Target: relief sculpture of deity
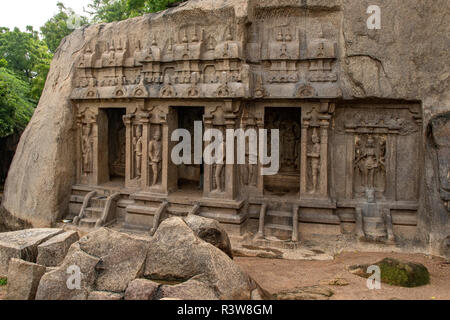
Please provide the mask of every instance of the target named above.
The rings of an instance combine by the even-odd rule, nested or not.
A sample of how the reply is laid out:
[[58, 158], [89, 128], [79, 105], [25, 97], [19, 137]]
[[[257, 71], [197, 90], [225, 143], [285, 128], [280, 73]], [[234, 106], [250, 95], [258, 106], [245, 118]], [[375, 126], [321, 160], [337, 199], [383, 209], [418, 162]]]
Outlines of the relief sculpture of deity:
[[136, 134], [133, 140], [134, 157], [135, 161], [135, 176], [136, 180], [141, 178], [142, 170], [142, 165], [143, 147], [142, 126], [137, 126], [136, 129]]
[[385, 171], [386, 141], [382, 138], [378, 136], [378, 144], [373, 135], [369, 135], [364, 146], [363, 147], [361, 139], [357, 138], [355, 151], [356, 155], [354, 164], [356, 173], [362, 178], [360, 184], [364, 191], [378, 189], [381, 183], [384, 190], [384, 175]]
[[214, 173], [215, 179], [215, 188], [212, 192], [223, 192], [223, 174], [225, 165], [226, 145], [225, 140], [224, 142], [223, 138], [216, 150], [216, 153], [219, 149], [222, 153], [223, 157], [223, 161], [218, 161], [218, 159], [219, 155], [217, 154], [214, 155], [216, 161]]
[[321, 158], [320, 154], [321, 150], [320, 139], [319, 137], [316, 129], [315, 128], [312, 137], [312, 143], [313, 143], [311, 152], [307, 154], [309, 155], [308, 156], [311, 160], [311, 170], [312, 184], [312, 188], [310, 191], [311, 195], [317, 192], [318, 183], [320, 171], [320, 162]]
[[83, 165], [82, 170], [84, 175], [87, 176], [91, 173], [93, 172], [92, 164], [93, 156], [93, 150], [92, 129], [92, 125], [93, 124], [89, 123], [88, 124], [84, 124], [82, 127], [82, 141], [81, 145], [82, 151], [82, 155]]
[[151, 185], [154, 186], [158, 184], [160, 172], [160, 165], [162, 161], [162, 151], [161, 132], [159, 127], [155, 132], [152, 139], [149, 144], [149, 158], [153, 176]]

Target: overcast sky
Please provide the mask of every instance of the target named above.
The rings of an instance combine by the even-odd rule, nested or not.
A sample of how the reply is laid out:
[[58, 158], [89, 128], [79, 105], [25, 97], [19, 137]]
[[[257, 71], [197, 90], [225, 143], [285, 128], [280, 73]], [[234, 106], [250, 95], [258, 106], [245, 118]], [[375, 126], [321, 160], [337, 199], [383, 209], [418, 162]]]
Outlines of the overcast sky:
[[7, 27], [11, 29], [18, 26], [23, 32], [28, 24], [29, 25], [33, 26], [35, 30], [39, 30], [40, 27], [58, 11], [56, 4], [60, 1], [64, 3], [67, 7], [71, 7], [78, 14], [83, 14], [83, 7], [86, 7], [90, 0], [12, 0], [1, 0], [0, 21], [0, 27]]

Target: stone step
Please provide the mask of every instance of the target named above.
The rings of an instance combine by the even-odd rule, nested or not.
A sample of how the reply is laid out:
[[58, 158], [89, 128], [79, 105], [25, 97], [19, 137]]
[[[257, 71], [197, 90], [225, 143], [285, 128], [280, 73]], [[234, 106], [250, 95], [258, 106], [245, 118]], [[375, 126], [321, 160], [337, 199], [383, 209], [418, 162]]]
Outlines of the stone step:
[[130, 214], [147, 215], [153, 216], [157, 213], [155, 212], [159, 209], [156, 207], [142, 206], [136, 205], [131, 205], [126, 207], [126, 212]]
[[293, 217], [293, 213], [292, 212], [282, 211], [276, 211], [270, 210], [267, 212], [267, 216], [283, 217], [287, 217], [291, 218]]
[[71, 195], [70, 202], [76, 203], [80, 203], [82, 204], [84, 200], [85, 196], [77, 195]]
[[284, 225], [291, 226], [293, 223], [293, 213], [285, 211], [278, 211], [270, 210], [267, 212], [266, 219], [266, 223], [269, 224], [280, 225]]
[[98, 219], [94, 218], [85, 218], [80, 220], [79, 226], [83, 228], [95, 228], [96, 222], [97, 224]]
[[269, 215], [267, 217], [266, 215], [265, 222], [266, 224], [279, 225], [291, 226], [293, 225], [293, 221], [292, 217], [277, 216], [273, 216]]
[[177, 216], [183, 217], [188, 215], [190, 211], [190, 208], [188, 208], [172, 207], [172, 206], [167, 209], [167, 212], [172, 215]]
[[85, 213], [86, 217], [89, 218], [94, 218], [99, 219], [102, 217], [104, 209], [103, 208], [93, 207], [88, 207], [90, 208], [86, 208]]
[[293, 231], [293, 227], [288, 225], [272, 224], [267, 224], [266, 223], [265, 228], [279, 230], [288, 231], [292, 232]]
[[99, 196], [91, 199], [90, 203], [93, 207], [104, 208], [106, 206], [107, 198], [106, 196]]
[[292, 237], [293, 227], [291, 226], [276, 224], [266, 224], [265, 227], [265, 233], [266, 237], [274, 237], [281, 240], [287, 241], [292, 239]]

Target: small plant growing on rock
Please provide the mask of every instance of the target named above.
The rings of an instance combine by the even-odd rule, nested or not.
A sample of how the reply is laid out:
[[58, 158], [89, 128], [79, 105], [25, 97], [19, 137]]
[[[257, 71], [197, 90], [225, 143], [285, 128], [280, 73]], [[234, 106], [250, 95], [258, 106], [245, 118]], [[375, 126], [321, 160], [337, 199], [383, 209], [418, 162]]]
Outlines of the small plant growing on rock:
[[7, 278], [1, 278], [0, 276], [0, 286], [6, 286], [7, 284]]

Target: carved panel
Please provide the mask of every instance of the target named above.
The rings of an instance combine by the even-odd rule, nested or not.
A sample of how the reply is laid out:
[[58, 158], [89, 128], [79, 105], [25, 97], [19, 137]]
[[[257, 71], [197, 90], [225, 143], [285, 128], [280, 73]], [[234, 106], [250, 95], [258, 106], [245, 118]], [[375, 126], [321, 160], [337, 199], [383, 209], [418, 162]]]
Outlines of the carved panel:
[[373, 190], [378, 199], [405, 201], [417, 201], [419, 189], [419, 170], [421, 117], [416, 106], [402, 105], [392, 105], [386, 106], [368, 105], [363, 107], [359, 106], [343, 108], [339, 108], [333, 125], [335, 134], [344, 136], [343, 138], [335, 137], [336, 145], [334, 146], [335, 152], [344, 152], [345, 156], [336, 153], [336, 157], [347, 164], [336, 164], [336, 168], [345, 168], [344, 172], [335, 172], [337, 184], [336, 188], [340, 190], [345, 189], [345, 196], [358, 199], [364, 198], [367, 190]]

